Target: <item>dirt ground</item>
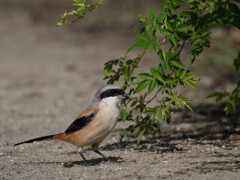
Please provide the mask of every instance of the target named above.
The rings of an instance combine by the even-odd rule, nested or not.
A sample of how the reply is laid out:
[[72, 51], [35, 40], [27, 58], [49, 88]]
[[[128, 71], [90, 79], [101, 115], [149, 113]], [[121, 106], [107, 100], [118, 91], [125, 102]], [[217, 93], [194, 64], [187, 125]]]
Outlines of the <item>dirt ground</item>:
[[[79, 26], [74, 29], [67, 27], [56, 27], [54, 23], [33, 23], [33, 18], [28, 11], [21, 10], [15, 11], [8, 11], [1, 7], [0, 16], [0, 32], [1, 36], [0, 43], [0, 179], [217, 179], [239, 179], [240, 173], [240, 128], [236, 123], [240, 111], [239, 107], [235, 114], [225, 117], [221, 107], [214, 105], [211, 100], [206, 100], [205, 97], [214, 90], [231, 90], [237, 78], [214, 61], [209, 60], [209, 55], [202, 55], [199, 60], [192, 68], [201, 80], [198, 84], [197, 90], [183, 90], [191, 98], [194, 112], [179, 110], [175, 111], [170, 125], [163, 124], [163, 134], [144, 138], [140, 146], [135, 145], [136, 141], [130, 136], [126, 137], [122, 145], [118, 144], [119, 133], [128, 124], [118, 123], [114, 131], [103, 143], [100, 150], [110, 158], [110, 162], [104, 162], [100, 156], [87, 149], [84, 153], [89, 162], [89, 166], [85, 166], [74, 146], [61, 142], [50, 141], [13, 147], [15, 143], [32, 138], [64, 131], [79, 113], [90, 103], [97, 88], [105, 83], [103, 79], [103, 64], [108, 60], [121, 57], [132, 42], [130, 35], [118, 30], [104, 31], [100, 29], [85, 31]], [[145, 61], [140, 68], [146, 68], [155, 62], [154, 58], [147, 56]], [[62, 165], [66, 162], [72, 162], [75, 166], [67, 168]], [[214, 36], [219, 37], [218, 30]], [[221, 36], [225, 33], [221, 31]]]

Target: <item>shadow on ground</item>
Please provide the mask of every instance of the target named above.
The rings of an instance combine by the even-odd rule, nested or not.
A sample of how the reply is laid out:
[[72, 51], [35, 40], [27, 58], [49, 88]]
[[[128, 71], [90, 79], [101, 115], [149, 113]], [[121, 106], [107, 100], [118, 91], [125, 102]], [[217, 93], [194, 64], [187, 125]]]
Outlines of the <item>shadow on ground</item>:
[[86, 164], [82, 161], [75, 161], [71, 162], [75, 165], [88, 166], [94, 166], [105, 163], [107, 164], [110, 163], [116, 163], [118, 164], [124, 162], [122, 159], [123, 158], [115, 157], [107, 157], [109, 158], [108, 161], [106, 161], [102, 158], [98, 158], [89, 160], [87, 160], [87, 164]]
[[[134, 150], [143, 151], [155, 151], [159, 147], [164, 148], [157, 152], [162, 153], [177, 151], [182, 151], [182, 149], [177, 147], [178, 143], [180, 143], [189, 140], [193, 143], [203, 145], [210, 144], [218, 146], [222, 146], [222, 144], [230, 138], [235, 135], [240, 135], [240, 130], [237, 122], [238, 120], [238, 116], [240, 113], [240, 107], [237, 107], [238, 110], [226, 117], [223, 110], [223, 105], [218, 106], [210, 104], [204, 105], [193, 106], [193, 112], [184, 111], [178, 110], [174, 112], [180, 114], [180, 116], [172, 121], [169, 128], [165, 129], [161, 135], [152, 135], [145, 140], [143, 140], [139, 146], [136, 146], [136, 140], [129, 141], [125, 141], [121, 144], [118, 143], [108, 144], [103, 147], [103, 150], [112, 150], [116, 148], [123, 148], [121, 149], [130, 148], [134, 148]], [[181, 130], [178, 126], [182, 126]], [[154, 146], [155, 148], [151, 148]]]
[[[56, 164], [63, 164], [63, 166], [66, 162], [67, 163], [75, 165], [84, 166], [96, 166], [100, 164], [104, 164], [115, 163], [119, 164], [125, 161], [122, 158], [118, 157], [108, 157], [109, 159], [107, 161], [102, 158], [98, 158], [86, 160], [86, 165], [83, 160], [75, 161], [68, 162], [56, 161], [50, 161], [38, 162], [40, 161], [33, 162], [33, 161], [22, 163], [20, 164], [28, 165], [32, 165], [37, 164], [35, 165], [43, 164], [41, 165]], [[79, 159], [81, 159], [80, 155], [79, 154]]]

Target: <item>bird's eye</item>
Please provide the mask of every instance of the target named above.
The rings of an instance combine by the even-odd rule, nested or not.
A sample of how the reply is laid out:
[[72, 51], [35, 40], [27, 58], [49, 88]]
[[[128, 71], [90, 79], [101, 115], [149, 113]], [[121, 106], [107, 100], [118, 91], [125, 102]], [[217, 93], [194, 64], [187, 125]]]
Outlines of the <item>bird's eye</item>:
[[113, 94], [115, 93], [115, 90], [111, 90], [110, 93]]

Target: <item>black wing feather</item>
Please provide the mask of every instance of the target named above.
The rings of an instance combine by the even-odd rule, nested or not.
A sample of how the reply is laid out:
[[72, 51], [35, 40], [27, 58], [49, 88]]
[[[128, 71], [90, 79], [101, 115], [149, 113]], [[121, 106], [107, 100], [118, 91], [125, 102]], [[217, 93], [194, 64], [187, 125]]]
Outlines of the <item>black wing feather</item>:
[[77, 131], [81, 129], [92, 121], [95, 115], [93, 112], [92, 114], [91, 114], [88, 116], [84, 116], [75, 120], [67, 129], [65, 132], [67, 134], [71, 133], [75, 131]]

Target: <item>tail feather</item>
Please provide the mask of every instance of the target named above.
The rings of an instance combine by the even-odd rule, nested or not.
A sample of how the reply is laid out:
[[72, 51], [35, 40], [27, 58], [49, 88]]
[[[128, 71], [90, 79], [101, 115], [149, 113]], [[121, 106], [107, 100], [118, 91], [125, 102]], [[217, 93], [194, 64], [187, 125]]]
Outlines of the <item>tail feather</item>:
[[37, 138], [32, 139], [18, 143], [13, 146], [17, 146], [25, 143], [31, 143], [45, 140], [49, 140], [54, 139], [52, 138], [56, 135], [47, 135], [49, 136], [45, 136]]

